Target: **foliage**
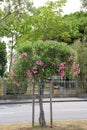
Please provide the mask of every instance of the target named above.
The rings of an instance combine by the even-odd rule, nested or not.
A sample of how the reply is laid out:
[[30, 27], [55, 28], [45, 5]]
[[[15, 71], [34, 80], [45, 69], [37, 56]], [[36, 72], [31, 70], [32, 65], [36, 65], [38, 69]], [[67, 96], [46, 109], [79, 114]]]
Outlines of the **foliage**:
[[[9, 69], [10, 71], [12, 63], [14, 49], [18, 42], [17, 42], [20, 37], [22, 34], [23, 32], [24, 34], [23, 29], [24, 31], [23, 25], [24, 23], [26, 27], [26, 23], [28, 22], [25, 23], [26, 19], [29, 18], [29, 15], [25, 14], [20, 14], [20, 18], [18, 15], [12, 14], [9, 16], [8, 15], [8, 20], [4, 22], [4, 27], [3, 27], [5, 31], [6, 32], [4, 32], [7, 37], [10, 38], [9, 43], [8, 41], [9, 52], [9, 56], [8, 54], [9, 58], [9, 64], [10, 62]], [[29, 29], [29, 27], [26, 28]], [[22, 21], [23, 19], [23, 23]], [[20, 22], [20, 26], [19, 24]]]
[[86, 41], [87, 37], [87, 26], [86, 28], [87, 22], [87, 12], [84, 12], [80, 11], [82, 12], [77, 12], [67, 15], [66, 14], [63, 18], [66, 24], [67, 20], [68, 22], [68, 28], [67, 26], [68, 30], [68, 34], [70, 35], [70, 41], [67, 40], [69, 39], [66, 39], [68, 43], [73, 43], [75, 40], [80, 39], [82, 42], [85, 38]]
[[6, 47], [4, 42], [0, 42], [0, 76], [3, 77], [5, 70], [7, 60], [6, 57]]
[[[63, 16], [62, 17], [59, 13], [55, 13], [50, 6], [45, 6], [38, 8], [35, 12], [26, 22], [28, 23], [29, 20], [29, 24], [23, 25], [23, 31], [24, 29], [26, 33], [27, 34], [23, 33], [22, 34], [18, 41], [21, 42], [24, 38], [27, 42], [27, 40], [44, 40], [42, 41], [51, 40], [56, 40], [61, 42], [61, 41], [65, 42], [69, 44], [73, 43], [75, 40], [80, 39], [82, 41], [87, 39], [87, 27], [86, 29], [87, 21], [87, 13], [85, 12], [75, 12], [75, 13]], [[28, 28], [30, 29], [27, 29]]]
[[22, 30], [23, 32], [22, 27], [22, 22], [24, 25], [24, 23], [26, 19], [24, 19], [25, 17], [25, 13], [28, 18], [30, 14], [31, 15], [34, 11], [33, 3], [31, 1], [27, 0], [12, 0], [14, 1], [10, 0], [6, 0], [5, 3], [4, 7], [3, 14], [0, 19], [0, 24], [1, 34], [0, 34], [2, 37], [5, 36], [11, 39], [10, 40], [8, 43], [8, 46], [10, 51], [9, 52], [9, 61], [10, 61], [9, 69], [10, 71], [12, 62], [14, 47], [16, 46], [17, 42], [17, 40], [21, 34]]
[[34, 11], [33, 2], [29, 0], [6, 0], [5, 3], [4, 7], [5, 13], [6, 13], [10, 12], [11, 13], [9, 14], [14, 13], [19, 15], [24, 12], [32, 13]]
[[81, 0], [82, 7], [83, 11], [85, 9], [87, 9], [87, 0]]
[[[76, 41], [72, 46], [77, 52], [78, 61], [80, 65], [80, 69], [81, 71], [79, 77], [80, 80], [83, 81], [87, 80], [87, 43], [85, 42], [83, 43], [79, 41]], [[85, 84], [85, 86], [86, 86], [86, 85]]]
[[12, 82], [11, 80], [7, 80], [6, 83], [6, 94], [9, 95], [16, 95], [25, 94], [27, 90], [27, 84], [28, 86], [27, 79], [25, 82], [21, 82], [21, 87], [15, 87], [15, 86]]
[[84, 43], [85, 45], [80, 44], [79, 46], [78, 55], [78, 60], [80, 64], [81, 71], [80, 75], [80, 79], [84, 81], [85, 80], [87, 80], [87, 43]]
[[66, 5], [64, 4], [68, 1], [66, 0], [58, 0], [54, 2], [52, 1], [47, 1], [46, 5], [45, 3], [45, 7], [46, 7], [52, 12], [56, 13], [57, 15], [61, 15], [62, 11], [63, 13], [63, 8], [62, 7]]
[[75, 76], [79, 74], [80, 73], [79, 66], [75, 61], [74, 63], [75, 58], [75, 54], [72, 52], [74, 51], [67, 46], [62, 43], [55, 42], [50, 41], [46, 42], [42, 42], [26, 43], [20, 45], [17, 50], [19, 53], [18, 55], [18, 52], [13, 62], [13, 68], [10, 73], [11, 75], [12, 77], [13, 75], [14, 84], [19, 87], [20, 85], [20, 81], [22, 81], [26, 79], [28, 76], [28, 78], [32, 78], [36, 81], [43, 81], [47, 79], [53, 75], [59, 75], [63, 77], [65, 76], [69, 77], [70, 76]]
[[[1, 22], [0, 29], [1, 29], [0, 34], [1, 36], [5, 36], [10, 37], [9, 47], [10, 49], [9, 53], [9, 57], [10, 65], [9, 70], [11, 69], [13, 56], [14, 49], [17, 44], [20, 44], [24, 42], [40, 40], [46, 41], [47, 40], [55, 40], [60, 42], [62, 41], [68, 44], [70, 44], [74, 42], [75, 40], [79, 39], [82, 41], [87, 40], [87, 26], [86, 28], [87, 22], [87, 12], [78, 12], [71, 14], [63, 16], [61, 16], [62, 8], [66, 2], [61, 0], [56, 2], [47, 2], [45, 6], [40, 7], [36, 9], [32, 7], [33, 12], [29, 11], [26, 9], [27, 10], [26, 12], [24, 7], [26, 7], [27, 6], [25, 1], [25, 6], [23, 6], [23, 10], [21, 10], [22, 6], [20, 3], [20, 1], [16, 0], [18, 1], [11, 1], [14, 2], [10, 5], [10, 9], [14, 6], [17, 7], [15, 10], [10, 10], [12, 12], [6, 18], [3, 22], [3, 25]], [[3, 14], [7, 12], [3, 12], [2, 14], [1, 12], [1, 17], [5, 15]], [[6, 11], [8, 6], [9, 8], [9, 4], [8, 3], [6, 9]], [[19, 7], [20, 5], [20, 8], [18, 8]]]
[[[26, 40], [39, 40], [37, 39], [41, 40], [40, 39], [45, 41], [46, 40], [52, 40], [54, 36], [55, 38], [56, 36], [55, 37], [56, 33], [56, 29], [59, 27], [57, 23], [58, 23], [58, 20], [59, 20], [60, 23], [60, 17], [62, 10], [62, 6], [65, 4], [66, 0], [60, 0], [55, 2], [50, 1], [52, 2], [47, 2], [45, 6], [40, 7], [34, 10], [36, 11], [34, 13], [27, 22], [28, 24], [25, 25], [25, 24], [22, 26], [24, 30], [24, 32], [28, 32], [26, 33], [28, 34], [24, 33], [21, 37], [21, 39], [26, 38]], [[57, 18], [58, 16], [58, 19]], [[20, 42], [20, 39], [19, 40]]]

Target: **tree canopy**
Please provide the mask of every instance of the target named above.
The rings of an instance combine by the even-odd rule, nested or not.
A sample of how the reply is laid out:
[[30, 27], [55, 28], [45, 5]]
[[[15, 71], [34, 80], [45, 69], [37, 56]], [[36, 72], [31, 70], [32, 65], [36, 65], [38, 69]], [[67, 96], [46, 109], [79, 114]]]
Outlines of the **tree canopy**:
[[70, 40], [69, 42], [68, 39], [67, 37], [66, 39], [68, 43], [70, 43], [68, 42], [74, 43], [75, 40], [80, 39], [82, 41], [84, 41], [84, 39], [87, 40], [87, 25], [86, 27], [87, 23], [87, 12], [79, 11], [81, 12], [70, 13], [72, 14], [66, 15], [62, 18], [67, 22], [68, 22], [68, 27], [67, 27]]
[[[18, 81], [16, 82], [20, 81], [18, 82], [25, 80], [28, 76], [28, 78], [32, 78], [36, 81], [42, 80], [40, 81], [42, 81], [47, 79], [53, 75], [60, 75], [62, 77], [66, 76], [67, 77], [73, 77], [79, 74], [79, 65], [78, 65], [74, 62], [76, 61], [75, 57], [75, 53], [67, 46], [65, 44], [56, 42], [49, 41], [47, 42], [39, 42], [29, 43], [25, 44], [25, 43], [18, 47], [18, 52], [13, 61], [13, 68], [10, 73], [14, 77], [12, 78]], [[74, 65], [74, 69], [73, 67]]]
[[6, 56], [6, 47], [4, 42], [0, 42], [0, 76], [3, 77], [4, 75], [4, 73], [6, 69], [6, 65], [7, 61]]
[[82, 6], [83, 11], [84, 9], [87, 10], [87, 0], [81, 0]]

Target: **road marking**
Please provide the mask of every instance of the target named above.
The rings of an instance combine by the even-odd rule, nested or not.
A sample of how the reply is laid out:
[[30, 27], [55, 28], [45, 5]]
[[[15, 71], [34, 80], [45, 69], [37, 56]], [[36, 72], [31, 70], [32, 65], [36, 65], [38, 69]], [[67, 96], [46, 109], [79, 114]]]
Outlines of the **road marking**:
[[31, 111], [17, 111], [15, 112], [6, 112], [0, 113], [0, 115], [5, 115], [14, 114], [17, 113], [15, 114], [19, 113], [23, 113], [28, 112], [29, 113]]

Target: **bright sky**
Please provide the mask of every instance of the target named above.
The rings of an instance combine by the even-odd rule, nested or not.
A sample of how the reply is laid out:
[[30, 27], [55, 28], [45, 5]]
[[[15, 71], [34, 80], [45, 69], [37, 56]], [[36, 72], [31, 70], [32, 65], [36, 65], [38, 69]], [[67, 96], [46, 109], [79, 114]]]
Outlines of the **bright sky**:
[[[80, 10], [80, 5], [81, 7], [80, 0], [67, 0], [66, 7], [65, 5], [63, 12], [64, 10], [64, 14], [67, 14], [75, 12]], [[33, 0], [34, 4], [36, 7], [44, 5], [44, 3], [48, 2], [46, 1], [48, 0]], [[55, 1], [57, 0], [53, 0], [51, 1]]]

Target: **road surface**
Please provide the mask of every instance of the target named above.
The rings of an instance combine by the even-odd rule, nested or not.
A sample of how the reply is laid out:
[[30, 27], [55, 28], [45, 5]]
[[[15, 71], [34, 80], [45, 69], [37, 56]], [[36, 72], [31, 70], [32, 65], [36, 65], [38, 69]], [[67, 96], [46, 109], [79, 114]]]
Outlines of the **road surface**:
[[[57, 102], [53, 103], [53, 120], [72, 120], [83, 119], [87, 119], [87, 102], [82, 102], [82, 101], [80, 102]], [[28, 122], [32, 122], [32, 104], [30, 103], [28, 104], [14, 104], [4, 105], [0, 105], [0, 124], [9, 123], [13, 123]], [[46, 121], [49, 121], [50, 119], [50, 104], [48, 103], [44, 103], [44, 109]], [[39, 113], [39, 106], [37, 102], [35, 105], [35, 121], [38, 121]]]

